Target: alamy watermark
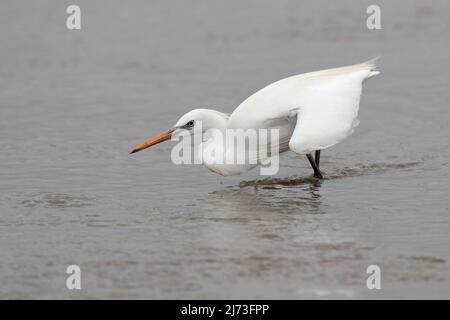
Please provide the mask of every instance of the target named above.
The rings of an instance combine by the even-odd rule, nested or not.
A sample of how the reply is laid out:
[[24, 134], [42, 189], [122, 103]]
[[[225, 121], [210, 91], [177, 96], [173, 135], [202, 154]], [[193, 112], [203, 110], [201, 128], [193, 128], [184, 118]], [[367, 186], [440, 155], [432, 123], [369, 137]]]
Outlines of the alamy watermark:
[[368, 5], [366, 12], [369, 16], [366, 21], [366, 25], [369, 30], [379, 30], [382, 28], [381, 25], [381, 10], [380, 6], [376, 5], [370, 5], [369, 7]]
[[66, 278], [66, 285], [67, 289], [72, 290], [80, 290], [81, 288], [81, 270], [79, 266], [77, 265], [69, 265], [66, 270], [66, 273], [70, 275]]
[[69, 15], [66, 20], [66, 27], [70, 30], [80, 30], [81, 28], [81, 8], [77, 5], [71, 5], [67, 7], [66, 12]]
[[267, 129], [232, 129], [228, 128], [223, 130], [213, 128], [203, 131], [201, 121], [196, 121], [195, 128], [195, 132], [179, 128], [174, 131], [171, 140], [179, 142], [172, 148], [171, 157], [172, 162], [177, 165], [184, 164], [203, 164], [211, 168], [217, 168], [237, 166], [254, 166], [261, 165], [260, 170], [261, 175], [273, 175], [277, 173], [279, 169], [279, 129], [275, 128]]
[[[369, 30], [378, 30], [382, 29], [381, 24], [381, 9], [379, 5], [373, 4], [367, 7], [366, 12], [369, 16], [368, 16], [366, 21], [366, 25]], [[67, 7], [66, 12], [69, 15], [66, 20], [66, 27], [70, 30], [81, 30], [81, 8], [77, 5], [72, 4]]]
[[371, 275], [367, 278], [366, 283], [366, 285], [369, 290], [377, 289], [381, 289], [381, 270], [379, 266], [377, 265], [371, 265], [367, 267], [366, 273]]

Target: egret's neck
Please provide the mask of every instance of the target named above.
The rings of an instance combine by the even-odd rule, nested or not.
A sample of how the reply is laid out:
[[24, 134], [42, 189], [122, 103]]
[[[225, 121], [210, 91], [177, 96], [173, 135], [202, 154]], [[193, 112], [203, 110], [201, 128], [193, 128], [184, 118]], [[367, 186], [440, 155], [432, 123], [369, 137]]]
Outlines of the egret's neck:
[[202, 161], [209, 169], [214, 171], [213, 167], [214, 168], [218, 158], [223, 162], [223, 157], [225, 153], [225, 137], [228, 119], [228, 116], [225, 114], [211, 110], [211, 112], [209, 112], [207, 120], [202, 123], [202, 141], [201, 147], [199, 150]]
[[208, 121], [203, 123], [202, 126], [203, 126], [202, 130], [204, 134], [203, 141], [205, 142], [212, 139], [213, 138], [217, 138], [219, 134], [220, 135], [224, 135], [227, 127], [228, 117], [226, 114], [216, 111], [217, 112], [212, 112], [209, 114]]
[[227, 115], [219, 112], [214, 112], [209, 114], [209, 117], [204, 127], [203, 142], [200, 149], [203, 164], [210, 170], [224, 176], [238, 174], [248, 170], [257, 165], [255, 164], [250, 165], [244, 164], [236, 164], [227, 162], [227, 152], [226, 148], [228, 117]]

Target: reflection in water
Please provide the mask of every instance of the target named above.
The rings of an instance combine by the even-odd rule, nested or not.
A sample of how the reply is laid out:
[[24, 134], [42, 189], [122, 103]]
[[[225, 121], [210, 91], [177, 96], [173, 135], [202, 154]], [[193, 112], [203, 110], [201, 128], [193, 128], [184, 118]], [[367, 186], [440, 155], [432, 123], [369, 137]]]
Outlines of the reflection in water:
[[[257, 282], [264, 278], [264, 284], [277, 283], [279, 277], [292, 280], [284, 286], [299, 295], [298, 290], [302, 289], [304, 284], [314, 279], [320, 286], [323, 279], [324, 288], [332, 290], [329, 285], [336, 277], [343, 283], [351, 285], [360, 280], [348, 276], [359, 273], [360, 264], [369, 259], [374, 248], [356, 242], [351, 231], [354, 226], [351, 219], [344, 219], [325, 213], [331, 212], [324, 202], [325, 198], [322, 193], [323, 182], [316, 179], [303, 179], [301, 184], [254, 185], [252, 189], [236, 186], [213, 192], [195, 202], [197, 223], [202, 222], [203, 226], [196, 235], [200, 242], [216, 249], [215, 255], [209, 254], [210, 265], [226, 266], [229, 272], [225, 274], [225, 283], [237, 278], [244, 279], [248, 282]], [[184, 226], [190, 222], [191, 217], [185, 215]]]
[[281, 184], [270, 184], [266, 185], [254, 184], [252, 189], [248, 188], [242, 188], [242, 184], [238, 187], [230, 187], [224, 190], [212, 192], [206, 200], [207, 203], [224, 208], [233, 209], [239, 211], [245, 211], [254, 212], [255, 210], [259, 211], [281, 213], [324, 213], [321, 209], [321, 199], [320, 190], [322, 182], [316, 179], [305, 180], [300, 184], [285, 185]]
[[[376, 163], [368, 165], [363, 165], [356, 167], [347, 167], [336, 169], [332, 172], [324, 175], [324, 180], [331, 180], [368, 175], [386, 172], [392, 170], [413, 168], [421, 163], [419, 162], [408, 162], [406, 163]], [[310, 177], [302, 177], [292, 176], [294, 177], [282, 178], [274, 178], [270, 177], [266, 178], [240, 182], [239, 186], [242, 188], [253, 186], [253, 187], [264, 186], [264, 188], [270, 188], [270, 186], [278, 185], [283, 186], [295, 186], [309, 184], [313, 184], [321, 181], [312, 176]]]
[[320, 191], [322, 184], [329, 180], [367, 175], [386, 172], [391, 170], [402, 169], [408, 169], [417, 166], [420, 162], [409, 162], [392, 164], [388, 163], [377, 163], [355, 167], [348, 167], [336, 169], [332, 172], [326, 174], [325, 179], [321, 181], [312, 176], [308, 177], [298, 177], [276, 178], [270, 177], [266, 178], [240, 182], [238, 186], [233, 186], [223, 190], [213, 192], [205, 199], [201, 199], [202, 205], [208, 205], [218, 208], [237, 211], [242, 217], [242, 212], [252, 212], [257, 211], [262, 212], [323, 214], [325, 205], [322, 200]]

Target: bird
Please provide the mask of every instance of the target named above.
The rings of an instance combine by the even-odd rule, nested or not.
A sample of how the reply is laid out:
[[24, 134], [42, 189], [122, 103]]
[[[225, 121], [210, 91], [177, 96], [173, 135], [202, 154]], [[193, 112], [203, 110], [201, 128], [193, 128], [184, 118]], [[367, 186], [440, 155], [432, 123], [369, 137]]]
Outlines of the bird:
[[[133, 154], [172, 138], [189, 135], [203, 134], [214, 129], [221, 134], [227, 130], [270, 129], [278, 129], [278, 137], [270, 140], [265, 148], [275, 144], [279, 153], [291, 151], [299, 155], [305, 155], [317, 179], [323, 179], [324, 175], [320, 168], [320, 162], [321, 150], [329, 148], [343, 141], [354, 132], [355, 127], [359, 124], [358, 115], [362, 87], [365, 81], [379, 74], [379, 57], [362, 63], [341, 67], [305, 73], [288, 77], [270, 84], [248, 97], [230, 114], [210, 109], [195, 109], [181, 116], [172, 128], [157, 135], [134, 148], [129, 154]], [[247, 171], [259, 165], [270, 156], [269, 152], [267, 157], [258, 157], [257, 161], [241, 163], [218, 163], [204, 156], [203, 163], [210, 170], [223, 176], [237, 175]], [[209, 134], [202, 137], [201, 143], [205, 148], [212, 145], [224, 154], [228, 153], [227, 144], [214, 142], [214, 135]]]

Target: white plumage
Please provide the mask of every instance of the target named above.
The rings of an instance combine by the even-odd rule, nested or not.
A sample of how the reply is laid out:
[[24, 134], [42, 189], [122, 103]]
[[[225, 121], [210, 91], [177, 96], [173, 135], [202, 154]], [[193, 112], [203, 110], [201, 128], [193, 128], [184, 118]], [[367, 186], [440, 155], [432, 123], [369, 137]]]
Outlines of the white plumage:
[[[172, 129], [149, 140], [132, 151], [136, 152], [180, 134], [196, 134], [197, 123], [202, 123], [202, 133], [212, 128], [223, 132], [227, 129], [279, 129], [279, 140], [270, 142], [278, 145], [280, 152], [291, 150], [299, 154], [310, 154], [311, 152], [328, 148], [342, 141], [350, 135], [359, 122], [357, 119], [361, 93], [364, 81], [378, 74], [378, 58], [366, 62], [344, 67], [324, 70], [297, 75], [273, 83], [253, 94], [239, 105], [230, 116], [214, 110], [206, 109], [195, 109], [182, 116]], [[203, 159], [205, 165], [211, 170], [222, 175], [233, 175], [249, 170], [257, 165], [252, 163], [240, 164], [216, 164], [206, 156]], [[206, 135], [202, 143], [206, 147], [216, 143], [213, 137]], [[221, 144], [214, 147], [225, 149], [225, 145]], [[225, 156], [230, 150], [221, 150]], [[317, 171], [319, 162], [314, 172], [322, 175]]]
[[[377, 67], [377, 58], [367, 62], [350, 66], [313, 72], [297, 75], [275, 82], [260, 90], [242, 102], [231, 115], [228, 124], [228, 128], [254, 128], [260, 127], [262, 123], [269, 123], [271, 119], [287, 119], [285, 124], [278, 120], [278, 125], [282, 124], [284, 134], [279, 140], [289, 139], [289, 148], [296, 153], [303, 154], [330, 147], [343, 140], [353, 132], [353, 128], [358, 124], [357, 117], [363, 81], [378, 74]], [[296, 116], [295, 129], [290, 137], [288, 129], [292, 126], [288, 120]]]

